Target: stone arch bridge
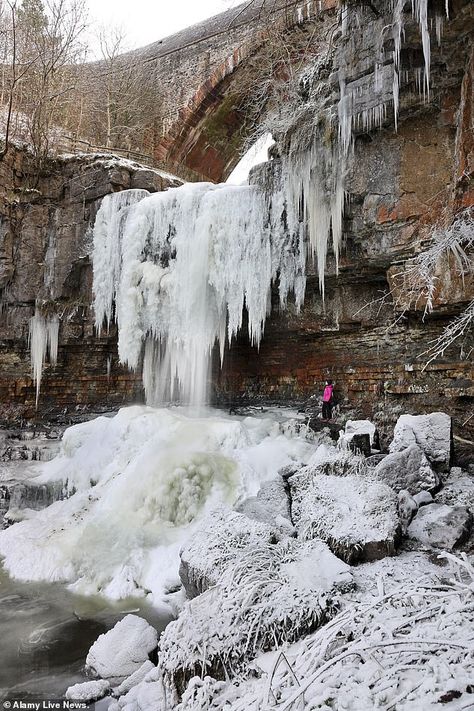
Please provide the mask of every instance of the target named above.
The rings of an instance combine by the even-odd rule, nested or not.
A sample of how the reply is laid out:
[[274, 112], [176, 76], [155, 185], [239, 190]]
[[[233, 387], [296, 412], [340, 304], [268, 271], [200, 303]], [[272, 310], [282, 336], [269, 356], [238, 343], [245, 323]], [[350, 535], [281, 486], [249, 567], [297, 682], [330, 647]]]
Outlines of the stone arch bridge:
[[308, 38], [308, 29], [329, 12], [334, 12], [338, 0], [251, 0], [162, 40], [125, 55], [128, 60], [132, 59], [147, 72], [152, 92], [156, 95], [157, 117], [146, 141], [147, 151], [157, 164], [186, 179], [219, 181], [226, 178], [238, 161], [251, 121], [256, 118], [242, 109], [249, 89], [259, 75], [259, 60], [264, 49], [276, 32]]

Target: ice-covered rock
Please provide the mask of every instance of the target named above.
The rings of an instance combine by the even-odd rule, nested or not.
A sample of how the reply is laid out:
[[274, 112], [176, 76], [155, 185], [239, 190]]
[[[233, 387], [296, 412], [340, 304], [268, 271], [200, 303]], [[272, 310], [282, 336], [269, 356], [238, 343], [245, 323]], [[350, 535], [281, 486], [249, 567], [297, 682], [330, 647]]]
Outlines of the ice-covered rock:
[[145, 619], [129, 613], [110, 630], [99, 637], [90, 649], [86, 659], [86, 666], [97, 676], [110, 682], [110, 686], [118, 686], [127, 678], [140, 669], [149, 658], [149, 656], [157, 647], [158, 637], [157, 632]]
[[147, 675], [155, 666], [148, 658], [137, 670], [123, 681], [118, 687], [115, 691], [115, 695], [120, 696], [127, 694], [132, 688], [136, 686], [144, 680]]
[[398, 510], [403, 534], [406, 533], [408, 527], [418, 509], [418, 504], [414, 497], [406, 490], [401, 490], [398, 494]]
[[[291, 519], [290, 504], [287, 489], [287, 485], [282, 477], [277, 478], [264, 483], [255, 497], [251, 497], [245, 500], [236, 507], [236, 510], [250, 518], [274, 526], [286, 528], [287, 526], [291, 527]], [[287, 521], [286, 526], [280, 526], [278, 522], [282, 522]]]
[[469, 535], [472, 529], [473, 518], [469, 510], [463, 506], [451, 506], [434, 503], [421, 507], [408, 528], [409, 537], [418, 541], [424, 545], [437, 548], [450, 550], [465, 540]]
[[269, 543], [275, 539], [275, 529], [265, 523], [248, 518], [246, 515], [222, 507], [217, 509], [204, 519], [192, 536], [183, 546], [180, 553], [181, 560], [180, 569], [180, 577], [189, 598], [195, 597], [216, 584], [227, 566], [234, 561], [237, 556], [247, 549], [260, 543]]
[[69, 687], [65, 694], [66, 699], [71, 700], [85, 702], [94, 702], [106, 696], [110, 691], [110, 684], [107, 680], [95, 680], [77, 684]]
[[226, 568], [218, 584], [187, 603], [176, 621], [169, 623], [160, 640], [160, 665], [171, 684], [181, 692], [192, 677], [210, 675], [218, 679], [233, 675], [248, 660], [254, 658], [259, 651], [271, 649], [279, 643], [294, 640], [323, 624], [335, 613], [337, 606], [334, 593], [353, 584], [349, 566], [334, 556], [326, 544], [319, 540], [299, 541], [292, 537], [273, 544], [262, 540], [241, 552]]
[[374, 469], [375, 476], [398, 492], [403, 489], [407, 490], [413, 495], [422, 490], [434, 490], [439, 486], [440, 480], [439, 475], [434, 471], [425, 455], [418, 445], [413, 443], [401, 451], [395, 451], [383, 458], [381, 462]]
[[390, 452], [399, 452], [415, 444], [422, 450], [430, 462], [440, 471], [448, 471], [451, 457], [452, 437], [452, 425], [450, 416], [440, 411], [425, 415], [404, 415], [400, 416], [395, 426], [393, 440], [390, 446]]
[[422, 490], [413, 496], [413, 498], [419, 507], [433, 503], [434, 499], [430, 492], [425, 490]]
[[300, 537], [306, 540], [319, 538], [327, 542], [333, 552], [348, 563], [372, 560], [394, 554], [400, 528], [400, 524], [397, 509], [397, 498], [392, 489], [372, 476], [363, 477], [351, 475], [343, 477], [328, 475], [316, 475], [308, 468], [290, 479], [293, 521]]

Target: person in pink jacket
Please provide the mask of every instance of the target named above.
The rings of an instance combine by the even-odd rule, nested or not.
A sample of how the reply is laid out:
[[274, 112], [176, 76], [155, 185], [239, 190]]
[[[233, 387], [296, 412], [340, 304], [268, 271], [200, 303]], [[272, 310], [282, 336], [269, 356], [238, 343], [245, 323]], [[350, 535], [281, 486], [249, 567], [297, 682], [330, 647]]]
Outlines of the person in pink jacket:
[[326, 380], [323, 394], [322, 411], [322, 420], [330, 420], [332, 415], [332, 410], [334, 402], [333, 397], [333, 393], [334, 385], [332, 380]]

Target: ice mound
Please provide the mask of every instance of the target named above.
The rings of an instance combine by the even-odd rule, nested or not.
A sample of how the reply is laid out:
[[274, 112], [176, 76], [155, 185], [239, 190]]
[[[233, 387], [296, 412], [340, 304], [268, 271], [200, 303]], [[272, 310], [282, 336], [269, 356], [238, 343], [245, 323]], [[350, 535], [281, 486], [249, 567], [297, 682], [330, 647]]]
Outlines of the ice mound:
[[158, 604], [166, 592], [179, 586], [179, 549], [200, 519], [221, 503], [232, 505], [241, 498], [255, 495], [263, 482], [275, 477], [280, 467], [307, 461], [316, 447], [299, 434], [270, 418], [230, 417], [211, 410], [204, 416], [193, 416], [178, 409], [156, 409], [137, 406], [122, 409], [114, 418], [102, 417], [70, 428], [65, 432], [58, 458], [41, 464], [39, 482], [63, 481], [71, 495], [0, 533], [0, 550], [6, 568], [15, 577], [25, 580], [65, 581], [73, 584], [73, 589], [86, 594], [103, 594], [114, 599], [151, 593], [152, 601]]

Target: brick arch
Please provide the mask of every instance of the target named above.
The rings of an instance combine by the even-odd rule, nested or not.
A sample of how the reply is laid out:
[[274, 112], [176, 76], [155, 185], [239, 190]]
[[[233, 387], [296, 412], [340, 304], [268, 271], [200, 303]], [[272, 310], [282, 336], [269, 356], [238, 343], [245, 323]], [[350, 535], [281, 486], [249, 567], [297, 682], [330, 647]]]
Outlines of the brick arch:
[[[251, 123], [256, 117], [241, 109], [246, 97], [244, 90], [247, 68], [253, 65], [268, 38], [267, 20], [258, 15], [246, 24], [244, 36], [238, 35], [217, 61], [211, 64], [205, 77], [201, 77], [184, 105], [177, 109], [170, 100], [167, 107], [172, 120], [159, 118], [159, 125], [155, 125], [153, 144], [153, 156], [157, 163], [183, 178], [190, 180], [208, 180], [214, 182], [225, 180], [240, 159], [243, 146]], [[336, 7], [338, 0], [277, 0], [275, 13], [271, 18], [272, 25], [290, 32], [308, 22], [314, 22], [321, 14]], [[177, 66], [179, 71], [187, 64], [192, 67], [192, 62], [200, 59], [196, 52], [191, 59], [185, 57]], [[259, 0], [256, 6], [265, 5], [265, 0]], [[201, 58], [207, 49], [204, 45], [200, 54]], [[182, 48], [176, 50], [177, 60]]]

